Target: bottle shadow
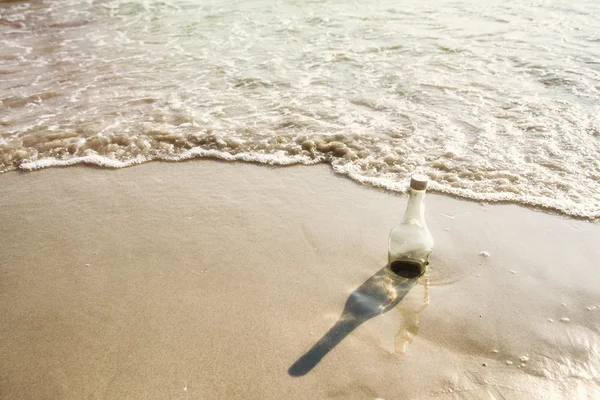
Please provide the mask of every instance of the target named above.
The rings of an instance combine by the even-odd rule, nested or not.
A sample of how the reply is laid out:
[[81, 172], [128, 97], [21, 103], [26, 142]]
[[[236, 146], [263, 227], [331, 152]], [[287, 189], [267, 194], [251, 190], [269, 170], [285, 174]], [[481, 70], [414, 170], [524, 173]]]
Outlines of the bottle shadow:
[[338, 344], [355, 329], [367, 320], [382, 314], [395, 307], [406, 295], [417, 282], [417, 278], [405, 278], [394, 273], [386, 266], [380, 270], [361, 285], [350, 295], [346, 302], [341, 316], [332, 328], [307, 352], [298, 359], [288, 370], [289, 375], [296, 377], [305, 375], [309, 372]]

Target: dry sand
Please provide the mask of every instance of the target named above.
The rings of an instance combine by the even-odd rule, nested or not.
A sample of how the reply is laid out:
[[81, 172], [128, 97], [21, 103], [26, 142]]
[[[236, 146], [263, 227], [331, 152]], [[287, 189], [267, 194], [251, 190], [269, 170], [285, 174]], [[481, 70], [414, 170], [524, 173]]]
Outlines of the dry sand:
[[426, 217], [436, 242], [429, 278], [414, 282], [395, 279], [385, 272], [388, 230], [402, 217], [407, 197], [366, 188], [332, 174], [326, 166], [277, 168], [210, 161], [152, 163], [116, 171], [79, 167], [0, 175], [0, 397], [10, 399], [154, 398], [413, 399], [547, 399], [600, 398], [600, 225], [508, 205], [482, 205], [429, 194]]

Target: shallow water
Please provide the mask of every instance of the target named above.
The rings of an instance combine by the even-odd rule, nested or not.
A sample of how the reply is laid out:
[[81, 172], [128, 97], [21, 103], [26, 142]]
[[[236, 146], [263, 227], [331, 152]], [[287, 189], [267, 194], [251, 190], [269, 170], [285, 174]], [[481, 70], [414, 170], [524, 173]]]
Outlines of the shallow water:
[[411, 173], [422, 172], [434, 179], [432, 190], [485, 201], [508, 201], [551, 208], [577, 217], [600, 218], [600, 19], [600, 3], [593, 1], [491, 1], [417, 2], [277, 1], [233, 0], [211, 1], [65, 1], [0, 1], [0, 171], [82, 163], [119, 167], [156, 159], [175, 161], [204, 156], [278, 164], [329, 162], [335, 170], [358, 181], [401, 191]]

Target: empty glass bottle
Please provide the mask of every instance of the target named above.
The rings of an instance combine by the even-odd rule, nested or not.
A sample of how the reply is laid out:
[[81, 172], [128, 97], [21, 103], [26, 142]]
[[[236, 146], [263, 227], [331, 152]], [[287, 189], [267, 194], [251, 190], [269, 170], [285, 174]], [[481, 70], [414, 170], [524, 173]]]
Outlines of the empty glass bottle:
[[389, 266], [391, 270], [397, 274], [407, 278], [412, 278], [420, 276], [424, 274], [428, 263], [428, 259], [433, 248], [434, 241], [432, 236], [427, 227], [424, 216], [424, 199], [428, 181], [428, 177], [421, 175], [415, 175], [411, 178], [408, 203], [403, 220], [392, 229], [389, 236]]

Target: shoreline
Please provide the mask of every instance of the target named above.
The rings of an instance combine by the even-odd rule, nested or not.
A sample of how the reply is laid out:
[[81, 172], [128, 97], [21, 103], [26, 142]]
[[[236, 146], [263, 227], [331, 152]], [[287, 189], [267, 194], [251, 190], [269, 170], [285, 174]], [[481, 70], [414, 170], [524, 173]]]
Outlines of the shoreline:
[[[248, 164], [270, 168], [307, 167], [305, 166], [325, 165], [336, 175], [343, 177], [359, 185], [397, 195], [405, 194], [406, 182], [398, 182], [390, 183], [387, 179], [378, 177], [366, 177], [346, 171], [331, 164], [330, 160], [323, 158], [310, 159], [306, 158], [280, 158], [276, 155], [268, 154], [239, 153], [233, 155], [225, 152], [195, 148], [177, 156], [151, 159], [142, 158], [142, 159], [135, 158], [125, 161], [120, 161], [101, 156], [85, 156], [62, 160], [47, 158], [23, 163], [14, 169], [8, 170], [0, 173], [30, 173], [50, 168], [87, 167], [114, 170], [135, 167], [149, 163], [170, 163], [207, 161]], [[542, 204], [538, 201], [548, 202], [543, 198], [539, 201], [507, 198], [489, 199], [490, 194], [474, 193], [470, 195], [461, 194], [459, 189], [453, 188], [442, 190], [435, 188], [435, 180], [433, 180], [434, 187], [428, 187], [428, 193], [440, 195], [464, 201], [497, 205], [515, 205], [546, 213], [595, 223], [600, 222], [600, 216], [588, 216], [565, 211], [566, 206]], [[499, 193], [498, 195], [504, 197], [511, 197], [510, 193]]]
[[[600, 225], [516, 205], [482, 204], [429, 193], [426, 218], [436, 242], [427, 279], [417, 282], [397, 281], [384, 273], [388, 231], [403, 215], [407, 197], [367, 187], [334, 173], [329, 165], [277, 167], [209, 160], [191, 160], [184, 163], [152, 162], [118, 170], [77, 166], [1, 174], [0, 283], [0, 398], [160, 397], [307, 398], [451, 398], [459, 396], [557, 399], [572, 396], [600, 397], [600, 308], [597, 291]], [[366, 297], [384, 312], [358, 307]]]

